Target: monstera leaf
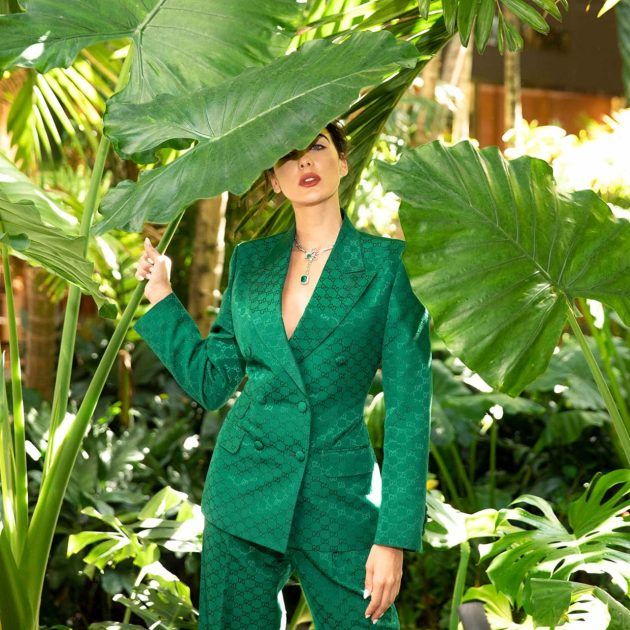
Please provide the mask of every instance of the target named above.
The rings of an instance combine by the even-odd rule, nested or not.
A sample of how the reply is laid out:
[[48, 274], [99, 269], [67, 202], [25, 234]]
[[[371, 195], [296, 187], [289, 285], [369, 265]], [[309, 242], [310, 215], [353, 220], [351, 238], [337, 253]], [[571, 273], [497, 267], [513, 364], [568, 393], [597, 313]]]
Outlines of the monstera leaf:
[[403, 154], [397, 164], [376, 163], [385, 189], [401, 196], [400, 219], [408, 244], [404, 259], [415, 291], [431, 313], [438, 333], [452, 351], [491, 385], [511, 395], [519, 394], [533, 379], [545, 371], [564, 326], [574, 297], [597, 299], [615, 309], [626, 324], [630, 324], [630, 222], [615, 218], [608, 206], [590, 189], [567, 194], [556, 191], [551, 167], [544, 161], [526, 156], [507, 162], [495, 146], [478, 150], [467, 140], [448, 148], [438, 140]]
[[139, 231], [146, 220], [166, 224], [183, 208], [201, 198], [210, 198], [227, 190], [238, 195], [244, 193], [263, 171], [292, 149], [306, 147], [326, 124], [349, 107], [364, 87], [382, 80], [385, 74], [416, 64], [417, 52], [413, 44], [398, 41], [388, 31], [355, 33], [342, 43], [334, 44], [327, 40], [315, 40], [306, 43], [297, 51], [276, 60], [266, 67], [250, 69], [218, 86], [180, 95], [158, 95], [151, 103], [139, 104], [114, 103], [108, 106], [104, 121], [106, 133], [120, 155], [140, 161], [150, 160], [158, 149], [186, 139], [197, 143], [181, 157], [167, 165], [144, 171], [136, 183], [126, 179], [106, 194], [99, 210], [107, 218], [91, 228], [94, 235], [115, 227], [129, 231]]
[[562, 627], [566, 620], [568, 628], [571, 622], [575, 622], [575, 627], [582, 627], [591, 630], [624, 630], [630, 627], [630, 611], [603, 589], [590, 584], [584, 584], [577, 582], [534, 578], [529, 581], [524, 607], [532, 616], [534, 627]]
[[512, 507], [500, 511], [507, 520], [517, 525], [526, 524], [528, 529], [506, 534], [494, 543], [479, 546], [481, 560], [493, 558], [486, 572], [497, 589], [520, 604], [523, 597], [523, 586], [529, 578], [552, 578], [558, 580], [569, 580], [575, 572], [606, 574], [627, 596], [630, 584], [630, 541], [626, 532], [629, 524], [628, 509], [630, 502], [630, 469], [620, 469], [605, 474], [597, 473], [582, 496], [570, 504], [568, 518], [571, 530], [567, 529], [556, 516], [548, 502], [534, 495], [522, 495], [511, 503], [530, 505], [535, 509], [530, 511], [525, 507]]
[[[9, 248], [12, 255], [44, 268], [49, 272], [62, 278], [78, 287], [83, 293], [91, 295], [97, 304], [101, 316], [109, 318], [115, 317], [117, 310], [115, 305], [99, 291], [98, 284], [92, 280], [93, 264], [85, 259], [86, 237], [67, 237], [57, 228], [43, 224], [38, 208], [34, 202], [24, 197], [19, 201], [13, 201], [4, 194], [4, 184], [0, 188], [0, 240]], [[28, 195], [38, 199], [38, 204], [42, 203], [43, 193], [33, 193]]]
[[143, 102], [162, 92], [174, 93], [220, 83], [227, 78], [236, 76], [246, 68], [263, 65], [285, 52], [296, 29], [301, 6], [296, 0], [232, 0], [228, 3], [221, 0], [143, 0], [110, 0], [103, 2], [80, 0], [30, 0], [27, 4], [27, 13], [0, 16], [0, 71], [13, 66], [33, 67], [42, 73], [52, 68], [69, 66], [81, 49], [97, 42], [128, 37], [134, 44], [135, 51], [128, 85], [114, 97], [133, 102]]
[[462, 599], [463, 602], [473, 601], [483, 603], [486, 618], [491, 628], [506, 630], [526, 630], [556, 628], [587, 628], [591, 630], [625, 630], [628, 617], [627, 610], [601, 589], [593, 586], [569, 582], [533, 579], [531, 583], [536, 585], [535, 607], [531, 614], [523, 615], [521, 610], [515, 611], [511, 598], [497, 590], [492, 584], [469, 588]]

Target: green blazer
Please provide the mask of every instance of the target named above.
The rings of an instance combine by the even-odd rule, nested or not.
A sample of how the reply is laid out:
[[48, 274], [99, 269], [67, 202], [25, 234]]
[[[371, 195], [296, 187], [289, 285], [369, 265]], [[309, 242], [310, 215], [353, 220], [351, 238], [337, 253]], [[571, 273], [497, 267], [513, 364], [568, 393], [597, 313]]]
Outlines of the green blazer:
[[[421, 551], [426, 517], [426, 492], [432, 389], [429, 312], [413, 293], [402, 257], [406, 241], [369, 234], [356, 229], [342, 208], [342, 226], [309, 303], [291, 338], [287, 339], [281, 315], [281, 296], [293, 244], [295, 226], [277, 234], [238, 243], [229, 262], [229, 278], [219, 313], [207, 338], [202, 338], [192, 318], [174, 292], [155, 304], [138, 320], [134, 327], [188, 395], [209, 411], [221, 408], [233, 395], [245, 376], [247, 381], [221, 426], [203, 489], [202, 508], [205, 517], [232, 534], [282, 552], [290, 545], [313, 550], [348, 550], [368, 547], [374, 543]], [[374, 455], [364, 417], [364, 403], [377, 368], [381, 367], [385, 409], [382, 474]]]

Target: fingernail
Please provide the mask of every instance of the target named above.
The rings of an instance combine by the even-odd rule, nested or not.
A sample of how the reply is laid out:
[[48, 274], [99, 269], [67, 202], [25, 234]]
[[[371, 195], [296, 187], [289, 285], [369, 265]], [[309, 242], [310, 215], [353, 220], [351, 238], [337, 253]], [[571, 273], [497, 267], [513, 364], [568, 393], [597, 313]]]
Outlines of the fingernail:
[[365, 588], [363, 594], [363, 598], [365, 599], [369, 596], [370, 592], [368, 588]]
[[150, 242], [148, 238], [149, 237], [145, 237], [144, 241], [145, 243], [149, 243], [150, 245]]
[[374, 624], [377, 623], [378, 619], [377, 617], [377, 619], [373, 619], [372, 623]]

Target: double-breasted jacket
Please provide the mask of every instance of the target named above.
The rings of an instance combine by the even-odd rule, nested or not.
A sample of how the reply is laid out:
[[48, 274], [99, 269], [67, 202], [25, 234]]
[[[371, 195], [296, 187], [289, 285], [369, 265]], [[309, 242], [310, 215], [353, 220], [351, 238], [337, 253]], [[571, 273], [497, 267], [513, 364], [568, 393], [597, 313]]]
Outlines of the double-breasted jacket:
[[[403, 240], [373, 235], [357, 230], [342, 207], [342, 225], [306, 308], [289, 340], [283, 326], [281, 297], [293, 246], [295, 224], [283, 232], [238, 243], [230, 260], [228, 282], [217, 317], [204, 339], [194, 321], [174, 292], [153, 305], [134, 326], [185, 392], [207, 410], [216, 410], [229, 402], [247, 375], [244, 386], [223, 421], [205, 482], [201, 505], [206, 518], [230, 533], [284, 553], [290, 543], [305, 549], [342, 551], [367, 547], [375, 543], [420, 551], [426, 519], [426, 493], [432, 390], [429, 312], [413, 292], [402, 256], [406, 244]], [[382, 468], [378, 465], [364, 419], [365, 399], [379, 366], [381, 370], [385, 412]]]

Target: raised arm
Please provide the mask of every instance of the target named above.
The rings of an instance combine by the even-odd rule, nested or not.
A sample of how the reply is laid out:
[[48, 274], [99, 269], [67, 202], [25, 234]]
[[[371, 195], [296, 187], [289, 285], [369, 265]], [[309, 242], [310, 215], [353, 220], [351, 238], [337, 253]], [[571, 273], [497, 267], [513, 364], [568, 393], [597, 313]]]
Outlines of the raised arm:
[[228, 284], [224, 293], [219, 312], [207, 338], [202, 338], [197, 325], [175, 293], [171, 293], [157, 302], [139, 319], [133, 327], [143, 338], [185, 392], [207, 410], [216, 410], [223, 406], [238, 387], [245, 374], [245, 361], [239, 349], [233, 330], [231, 293], [236, 272], [239, 244], [237, 244], [230, 259]]

